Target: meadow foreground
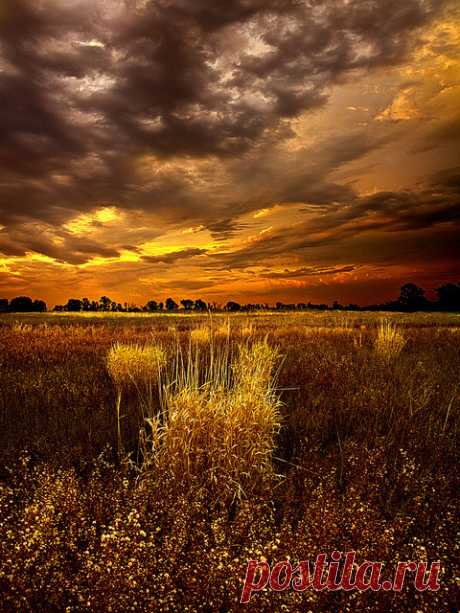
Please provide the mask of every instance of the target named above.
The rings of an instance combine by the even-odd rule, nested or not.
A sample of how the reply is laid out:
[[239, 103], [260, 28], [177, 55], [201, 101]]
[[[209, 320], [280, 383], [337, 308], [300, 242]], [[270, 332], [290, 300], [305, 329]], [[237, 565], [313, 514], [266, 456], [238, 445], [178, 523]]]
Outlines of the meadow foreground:
[[[0, 321], [0, 610], [29, 611], [311, 612], [454, 612], [459, 607], [458, 456], [460, 357], [460, 315], [443, 314], [328, 313], [204, 315], [4, 315]], [[398, 561], [441, 561], [440, 590], [419, 592], [410, 584], [398, 591], [259, 591], [244, 605], [240, 598], [248, 560], [267, 562], [313, 560], [320, 553], [356, 551], [356, 559], [384, 561], [384, 576], [391, 577]]]

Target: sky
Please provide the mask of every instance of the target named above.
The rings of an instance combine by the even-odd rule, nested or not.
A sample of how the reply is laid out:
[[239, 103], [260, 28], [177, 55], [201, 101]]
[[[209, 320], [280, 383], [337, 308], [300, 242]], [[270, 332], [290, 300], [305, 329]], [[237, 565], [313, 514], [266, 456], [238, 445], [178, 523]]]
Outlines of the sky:
[[403, 282], [414, 282], [431, 292], [441, 284], [460, 279], [460, 7], [455, 0], [35, 0], [2, 0], [0, 4], [0, 298], [27, 295], [55, 304], [74, 297], [109, 295], [115, 301], [143, 304], [148, 300], [199, 298], [214, 302], [333, 302], [368, 304], [396, 298]]

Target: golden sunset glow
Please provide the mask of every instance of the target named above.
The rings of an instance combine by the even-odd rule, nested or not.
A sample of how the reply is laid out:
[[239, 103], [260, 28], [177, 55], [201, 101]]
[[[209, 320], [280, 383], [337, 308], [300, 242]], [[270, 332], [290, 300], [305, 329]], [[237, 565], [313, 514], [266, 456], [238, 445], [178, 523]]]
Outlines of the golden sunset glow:
[[[16, 121], [13, 102], [3, 129], [4, 164], [0, 184], [0, 290], [7, 298], [19, 294], [42, 296], [50, 303], [62, 301], [71, 294], [96, 296], [108, 293], [116, 300], [164, 299], [166, 295], [200, 297], [217, 302], [232, 298], [247, 301], [383, 301], [396, 295], [401, 282], [413, 281], [432, 291], [438, 283], [459, 277], [458, 222], [460, 107], [460, 18], [457, 4], [410, 1], [393, 14], [385, 3], [380, 3], [385, 32], [363, 30], [366, 4], [359, 1], [331, 3], [324, 1], [320, 21], [315, 11], [285, 17], [272, 8], [216, 25], [214, 39], [194, 15], [200, 46], [209, 51], [205, 63], [187, 29], [182, 32], [183, 56], [177, 48], [162, 77], [149, 70], [133, 29], [132, 40], [121, 35], [129, 23], [148, 19], [153, 32], [160, 22], [152, 4], [138, 4], [135, 13], [108, 1], [99, 17], [70, 33], [53, 16], [54, 4], [47, 0], [40, 9], [26, 1], [23, 22], [36, 17], [41, 22], [29, 51], [36, 67], [37, 81], [29, 84], [28, 107]], [[13, 101], [22, 96], [21, 79], [28, 79], [21, 65], [14, 66], [11, 13], [5, 11], [1, 23], [6, 41], [0, 56], [0, 79]], [[334, 30], [330, 49], [308, 36], [317, 28], [332, 29], [334, 11], [344, 18], [346, 35]], [[276, 34], [267, 28], [268, 17], [279, 25]], [[65, 23], [79, 19], [70, 6]], [[109, 42], [113, 34], [119, 34], [119, 47]], [[54, 23], [52, 36], [44, 25]], [[290, 38], [305, 42], [289, 46]]]
[[108, 222], [119, 221], [122, 219], [122, 214], [114, 207], [106, 207], [97, 210], [93, 213], [85, 213], [80, 215], [63, 226], [64, 230], [68, 231], [72, 234], [88, 234], [97, 230], [98, 226], [108, 224]]

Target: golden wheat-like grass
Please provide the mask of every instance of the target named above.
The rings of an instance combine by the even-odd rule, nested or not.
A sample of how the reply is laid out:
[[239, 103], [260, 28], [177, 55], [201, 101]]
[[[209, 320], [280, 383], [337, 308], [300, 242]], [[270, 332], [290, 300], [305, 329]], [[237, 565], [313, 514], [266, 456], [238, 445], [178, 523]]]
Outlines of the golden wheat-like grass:
[[227, 320], [219, 325], [215, 328], [215, 337], [217, 338], [226, 339], [230, 339], [231, 335], [231, 329], [230, 320], [228, 317]]
[[383, 320], [380, 324], [377, 331], [377, 335], [374, 342], [374, 349], [378, 356], [388, 363], [394, 360], [401, 352], [406, 344], [406, 340], [395, 324], [387, 320]]
[[191, 381], [167, 392], [164, 397], [166, 420], [159, 436], [157, 420], [154, 425], [154, 439], [160, 443], [156, 460], [164, 468], [171, 472], [180, 483], [185, 480], [190, 484], [204, 484], [213, 488], [219, 496], [241, 496], [257, 488], [263, 479], [273, 475], [271, 458], [279, 425], [279, 402], [272, 385], [274, 367], [279, 358], [278, 350], [270, 346], [265, 340], [251, 345], [240, 345], [233, 360], [229, 360], [226, 352], [219, 355], [214, 359], [223, 363], [214, 366], [214, 374], [220, 373], [199, 386], [193, 385]]
[[152, 382], [158, 382], [161, 369], [166, 363], [166, 354], [160, 346], [116, 343], [110, 350], [107, 356], [107, 369], [117, 388], [116, 406], [118, 450], [120, 455], [123, 451], [123, 445], [121, 425], [121, 409], [122, 389], [130, 384], [134, 384], [138, 391], [139, 413], [143, 422], [151, 412], [153, 400], [152, 395]]
[[107, 365], [108, 371], [114, 382], [118, 386], [122, 386], [130, 383], [143, 384], [157, 379], [159, 370], [166, 364], [166, 355], [162, 347], [151, 345], [126, 344], [117, 343], [110, 350], [107, 356]]
[[242, 338], [249, 338], [253, 335], [255, 331], [255, 327], [251, 321], [247, 321], [241, 326], [240, 331], [239, 331]]
[[206, 326], [201, 326], [191, 330], [190, 335], [191, 341], [198, 344], [206, 344], [211, 342], [212, 338], [212, 329]]

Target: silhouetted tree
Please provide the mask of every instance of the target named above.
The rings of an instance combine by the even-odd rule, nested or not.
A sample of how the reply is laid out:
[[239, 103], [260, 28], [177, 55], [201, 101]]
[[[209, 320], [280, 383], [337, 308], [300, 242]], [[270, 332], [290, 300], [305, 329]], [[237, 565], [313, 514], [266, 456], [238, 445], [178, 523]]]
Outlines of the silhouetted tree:
[[88, 298], [83, 298], [82, 301], [82, 310], [85, 311], [90, 311], [91, 309], [91, 304]]
[[33, 300], [29, 297], [24, 296], [20, 296], [12, 299], [9, 306], [9, 310], [12, 312], [33, 312]]
[[233, 301], [229, 301], [226, 305], [226, 310], [232, 312], [240, 311], [241, 309], [241, 305]]
[[308, 301], [308, 305], [307, 305], [309, 309], [318, 310], [328, 310], [328, 306], [325, 304], [316, 304], [309, 302]]
[[166, 299], [165, 304], [167, 310], [170, 311], [176, 310], [178, 307], [177, 303], [171, 298], [170, 297]]
[[110, 310], [112, 302], [112, 301], [109, 297], [105, 296], [102, 296], [99, 301], [101, 310], [106, 311]]
[[289, 311], [296, 310], [296, 305], [292, 303], [286, 304], [281, 302], [277, 302], [276, 305], [276, 309], [278, 310]]
[[460, 283], [455, 284], [453, 283], [449, 283], [440, 287], [436, 290], [438, 297], [438, 306], [441, 310], [450, 311], [460, 311]]
[[9, 303], [8, 299], [0, 299], [0, 312], [7, 312], [9, 309]]
[[189, 299], [185, 299], [180, 301], [184, 309], [188, 311], [193, 309], [194, 303], [194, 301]]
[[155, 300], [151, 300], [147, 302], [146, 306], [146, 310], [150, 312], [154, 312], [158, 310], [158, 304]]
[[424, 290], [416, 285], [412, 283], [407, 283], [401, 287], [399, 302], [402, 307], [406, 310], [412, 311], [421, 310], [427, 307], [429, 303], [424, 294], [425, 294]]
[[45, 312], [47, 311], [47, 307], [46, 303], [42, 300], [34, 300], [33, 305], [33, 310], [36, 312]]
[[198, 298], [195, 302], [195, 310], [200, 311], [205, 311], [208, 309], [208, 305], [203, 300], [199, 299]]
[[78, 312], [82, 310], [83, 305], [82, 300], [73, 298], [70, 298], [65, 306], [65, 310], [72, 312]]

